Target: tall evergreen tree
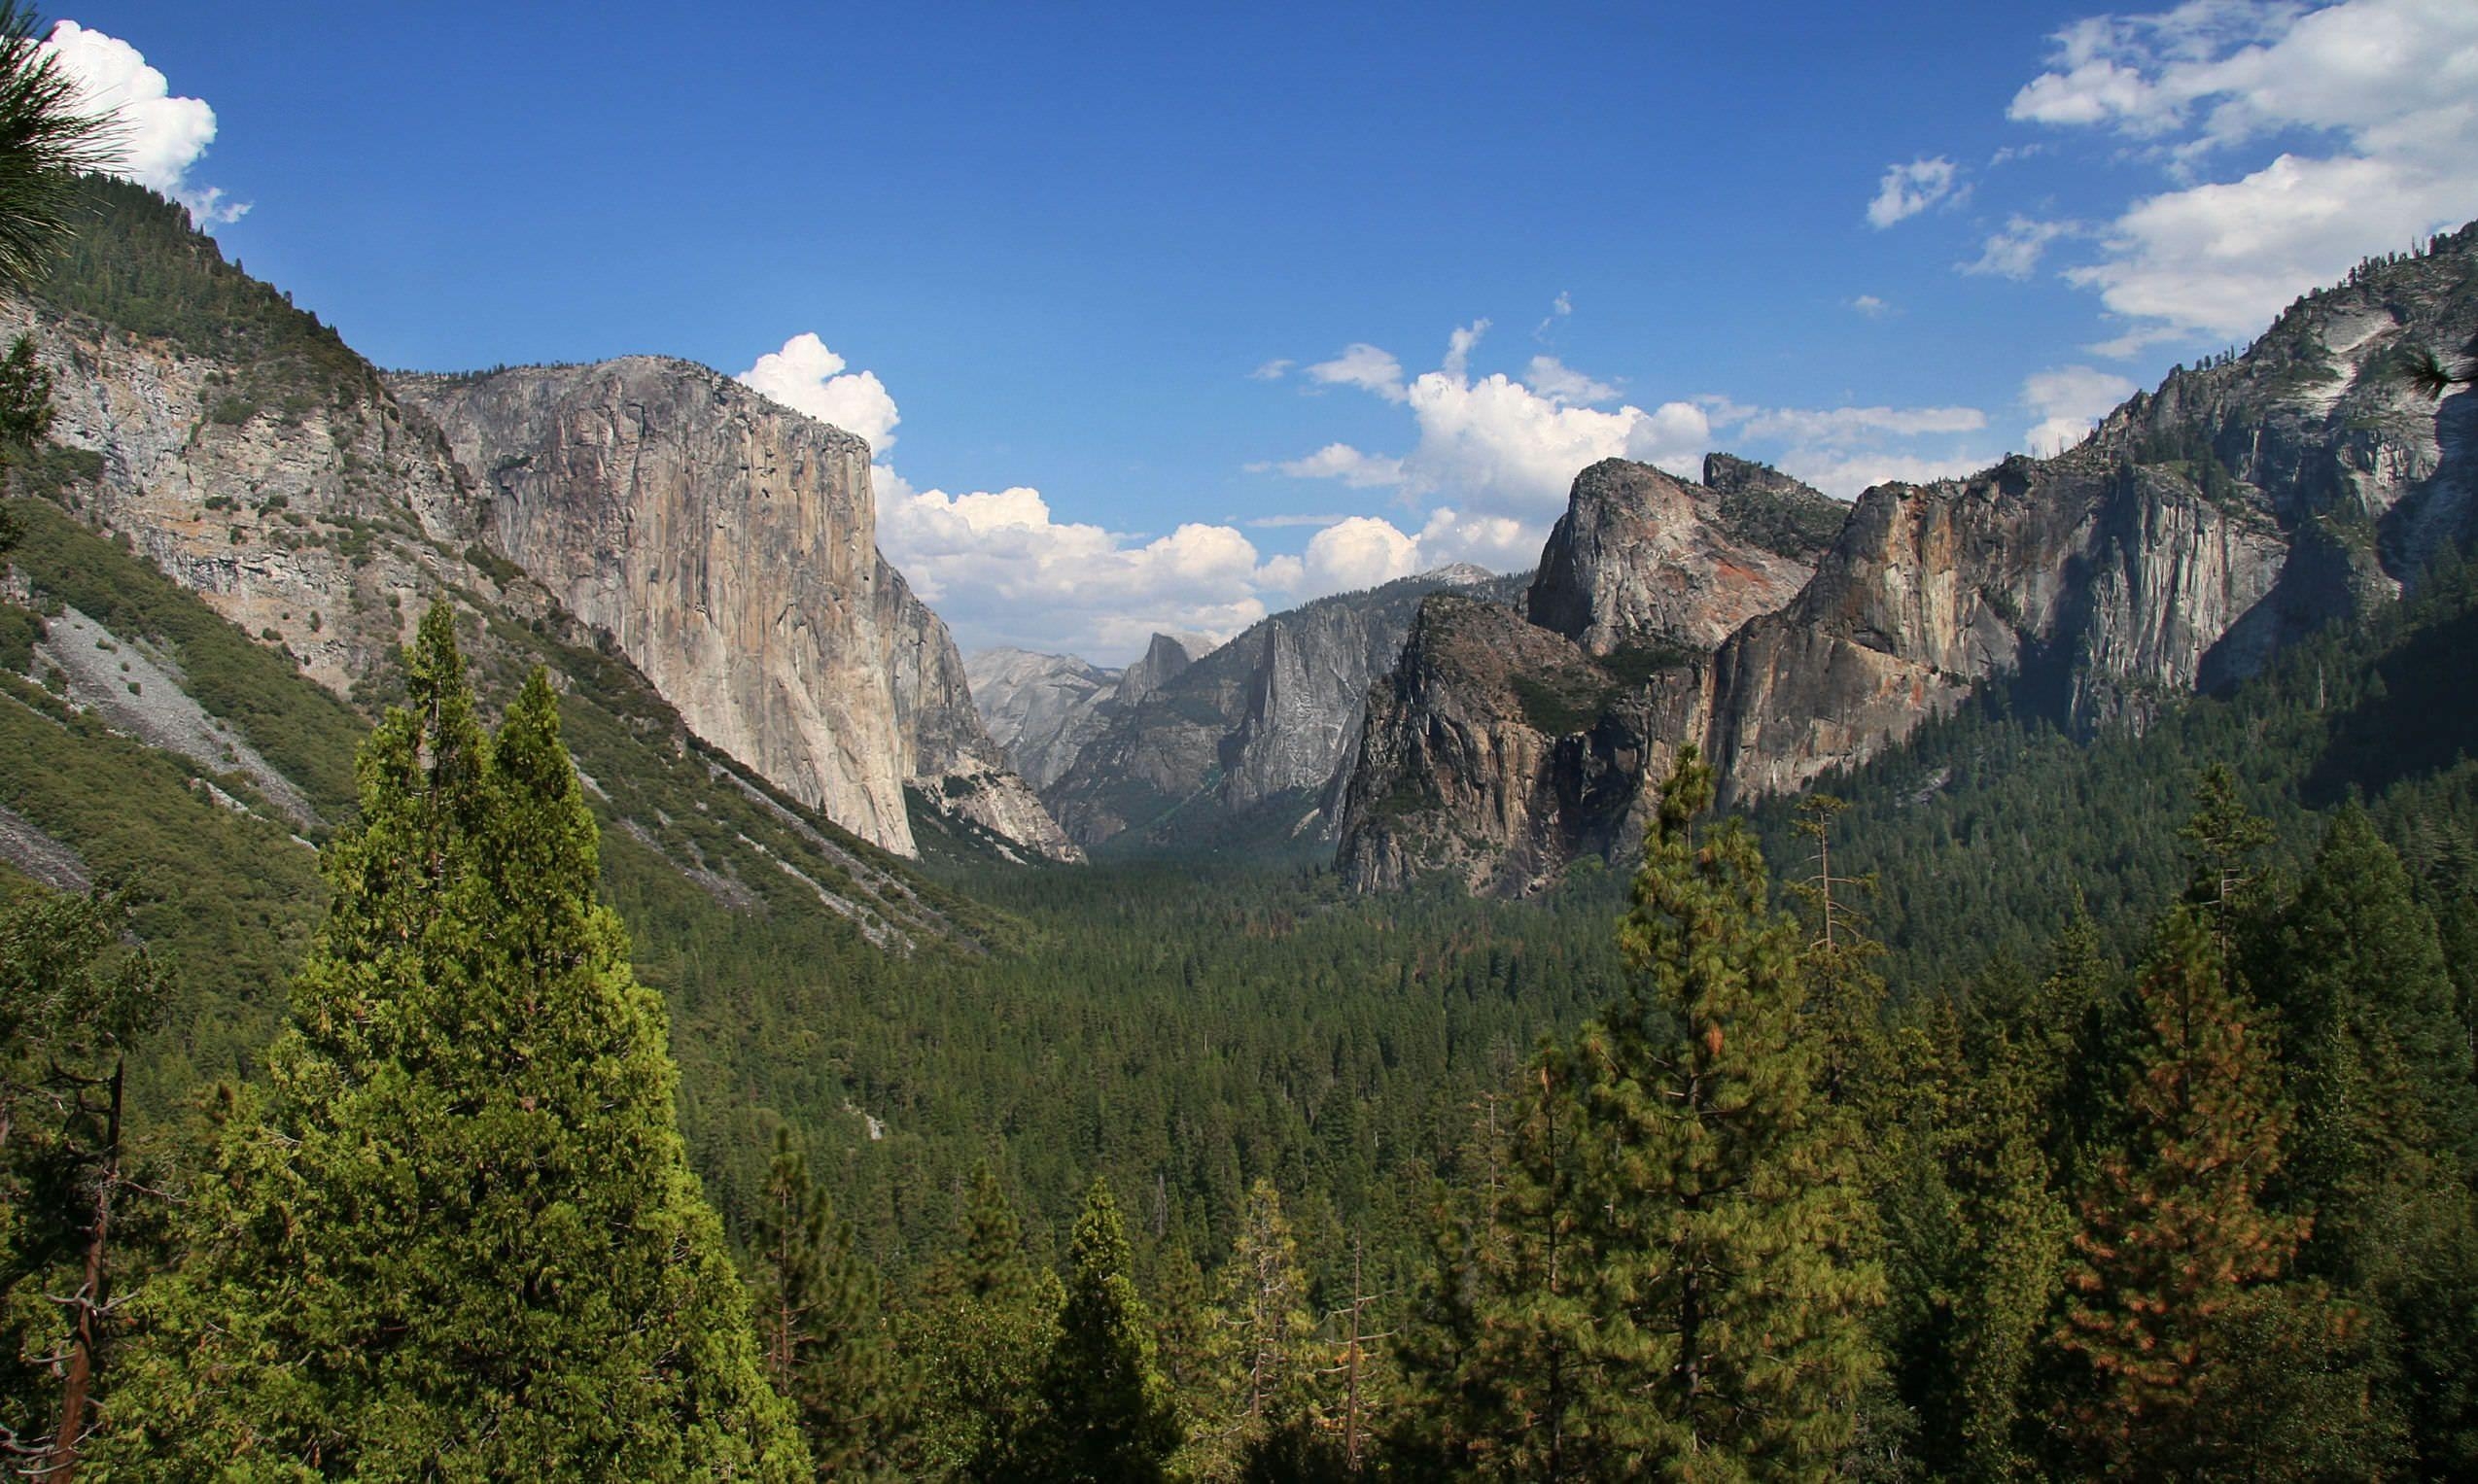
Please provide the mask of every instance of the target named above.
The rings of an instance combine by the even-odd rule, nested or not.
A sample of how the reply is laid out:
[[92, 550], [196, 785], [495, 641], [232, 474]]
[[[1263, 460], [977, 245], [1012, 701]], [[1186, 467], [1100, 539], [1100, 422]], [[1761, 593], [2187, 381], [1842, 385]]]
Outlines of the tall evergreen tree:
[[1212, 1353], [1221, 1383], [1220, 1404], [1207, 1424], [1213, 1437], [1211, 1474], [1226, 1476], [1261, 1469], [1260, 1460], [1281, 1453], [1295, 1474], [1325, 1421], [1318, 1398], [1314, 1318], [1308, 1305], [1308, 1281], [1280, 1197], [1270, 1182], [1259, 1179], [1250, 1189], [1245, 1213], [1231, 1258], [1218, 1272], [1214, 1288]]
[[879, 1274], [854, 1248], [851, 1226], [837, 1220], [826, 1192], [815, 1187], [787, 1128], [778, 1128], [774, 1156], [753, 1230], [755, 1319], [770, 1382], [792, 1404], [820, 1477], [862, 1478], [888, 1466], [890, 1442], [904, 1423], [907, 1381], [889, 1332]]
[[985, 1479], [1014, 1473], [1042, 1413], [1038, 1381], [1053, 1348], [1064, 1295], [1055, 1275], [1034, 1266], [1026, 1256], [1020, 1224], [994, 1170], [985, 1162], [974, 1167], [959, 1221], [960, 1249], [930, 1268], [917, 1308], [900, 1318], [901, 1347], [923, 1366], [920, 1417], [909, 1462], [917, 1472], [956, 1472]]
[[361, 822], [327, 849], [331, 912], [294, 986], [292, 1027], [270, 1053], [267, 1089], [233, 1101], [215, 1171], [192, 1192], [189, 1261], [154, 1309], [159, 1332], [116, 1405], [109, 1447], [132, 1470], [278, 1476], [569, 1478], [803, 1477], [809, 1465], [786, 1407], [764, 1382], [745, 1294], [681, 1148], [662, 1004], [629, 971], [624, 928], [596, 899], [597, 846], [542, 673], [531, 675], [494, 740], [481, 729], [444, 604], [429, 611], [407, 662], [408, 705], [381, 722], [360, 756]]
[[1587, 1144], [1599, 1235], [1593, 1283], [1605, 1297], [1596, 1347], [1607, 1372], [1600, 1382], [1631, 1402], [1609, 1412], [1609, 1441], [1632, 1468], [1660, 1467], [1684, 1478], [1822, 1478], [1832, 1472], [1852, 1435], [1853, 1406], [1881, 1364], [1868, 1318], [1884, 1297], [1883, 1272], [1871, 1260], [1854, 1127], [1818, 1090], [1819, 1054], [1803, 1021], [1796, 930], [1772, 910], [1763, 859], [1738, 819], [1699, 832], [1695, 822], [1713, 802], [1712, 770], [1687, 747], [1667, 781], [1620, 941], [1638, 979], [1606, 1026], [1588, 1026], [1577, 1050], [1592, 1129]]
[[1511, 1092], [1485, 1095], [1463, 1163], [1463, 1187], [1437, 1191], [1433, 1263], [1421, 1318], [1400, 1346], [1410, 1396], [1391, 1433], [1390, 1452], [1414, 1474], [1552, 1479], [1588, 1476], [1600, 1456], [1587, 1405], [1598, 1396], [1588, 1385], [1588, 1339], [1594, 1312], [1582, 1299], [1592, 1261], [1585, 1222], [1580, 1138], [1583, 1121], [1567, 1058], [1556, 1047], [1544, 1046]]
[[2287, 1170], [2290, 1202], [2317, 1215], [2304, 1265], [2387, 1313], [2400, 1343], [2414, 1438], [2428, 1471], [2457, 1474], [2478, 1467], [2478, 1383], [2470, 1330], [2478, 1313], [2478, 1222], [2469, 1183], [2478, 1114], [2454, 990], [2432, 915], [2416, 898], [2407, 872], [2361, 810], [2351, 804], [2332, 818], [2311, 876], [2282, 917], [2261, 974], [2285, 1012], [2293, 1049], [2289, 1073], [2300, 1110], [2296, 1154]]
[[1045, 1407], [1021, 1476], [1067, 1484], [1134, 1484], [1166, 1477], [1166, 1464], [1180, 1442], [1174, 1406], [1158, 1369], [1151, 1318], [1131, 1278], [1131, 1250], [1114, 1196], [1105, 1181], [1096, 1178], [1076, 1225], [1068, 1255], [1069, 1270], [1056, 1342], [1039, 1386]]
[[[2258, 1011], [2233, 989], [2209, 899], [2174, 908], [2163, 920], [2138, 992], [2146, 1019], [2126, 1102], [2131, 1128], [2127, 1147], [2101, 1162], [2084, 1192], [2062, 1345], [2087, 1364], [2089, 1386], [2071, 1422], [2095, 1463], [2111, 1469], [2190, 1474], [2237, 1469], [2283, 1477], [2281, 1453], [2260, 1431], [2259, 1383], [2283, 1368], [2296, 1376], [2318, 1369], [2349, 1340], [2354, 1316], [2312, 1283], [2281, 1284], [2312, 1221], [2266, 1208], [2262, 1191], [2280, 1168], [2288, 1117], [2275, 1080], [2274, 1052]], [[2318, 1425], [2380, 1434], [2362, 1395], [2319, 1398]], [[2264, 1364], [2271, 1344], [2281, 1346], [2280, 1367]]]
[[126, 908], [120, 897], [99, 895], [43, 896], [0, 910], [0, 1467], [64, 1484], [75, 1475], [105, 1382], [104, 1358], [114, 1336], [116, 1247], [128, 1221], [122, 1088], [130, 1045], [162, 1014], [162, 984], [146, 954], [120, 947]]

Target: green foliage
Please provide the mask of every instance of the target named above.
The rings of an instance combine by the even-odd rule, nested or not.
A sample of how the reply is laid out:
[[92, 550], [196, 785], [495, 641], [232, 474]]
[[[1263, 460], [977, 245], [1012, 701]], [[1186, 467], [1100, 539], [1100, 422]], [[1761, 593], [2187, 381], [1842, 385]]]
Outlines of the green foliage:
[[751, 1239], [754, 1313], [769, 1381], [792, 1404], [816, 1467], [824, 1476], [855, 1479], [884, 1472], [894, 1439], [908, 1421], [909, 1378], [894, 1350], [878, 1273], [853, 1251], [851, 1226], [837, 1221], [825, 1192], [817, 1190], [787, 1129], [778, 1129], [774, 1159]]
[[114, 1335], [113, 1299], [120, 1264], [110, 1244], [116, 1206], [125, 1206], [120, 1075], [130, 1048], [163, 1014], [162, 984], [147, 955], [120, 946], [126, 919], [122, 902], [103, 895], [43, 895], [0, 908], [0, 1437], [32, 1447], [39, 1438], [54, 1440], [46, 1467], [70, 1467], [88, 1428], [94, 1396], [111, 1379], [103, 1361]]
[[104, 115], [88, 112], [80, 84], [41, 43], [42, 28], [34, 12], [17, 0], [0, 0], [0, 278], [19, 287], [38, 277], [64, 240], [82, 227], [75, 184], [80, 172], [92, 169], [116, 154], [115, 127]]
[[1599, 719], [1614, 692], [1597, 676], [1574, 673], [1540, 676], [1517, 673], [1509, 678], [1526, 724], [1552, 739], [1586, 732]]
[[1158, 1368], [1151, 1318], [1133, 1282], [1131, 1250], [1114, 1196], [1105, 1181], [1096, 1179], [1075, 1226], [1056, 1340], [1040, 1372], [1041, 1413], [1020, 1462], [1022, 1478], [1069, 1484], [1134, 1484], [1166, 1477], [1166, 1465], [1181, 1441], [1171, 1398]]
[[1064, 1294], [1055, 1276], [1028, 1261], [1016, 1215], [989, 1166], [974, 1169], [956, 1247], [926, 1273], [915, 1307], [901, 1317], [897, 1329], [901, 1348], [924, 1363], [921, 1421], [911, 1441], [913, 1472], [979, 1478], [1007, 1477], [1026, 1467], [1027, 1451], [1042, 1420], [1046, 1398], [1038, 1387], [1057, 1338]]
[[796, 1477], [808, 1465], [785, 1407], [763, 1381], [743, 1292], [680, 1145], [660, 1003], [629, 974], [618, 918], [593, 903], [595, 832], [560, 737], [555, 700], [537, 673], [493, 738], [480, 729], [446, 607], [433, 608], [408, 668], [409, 707], [391, 712], [362, 751], [361, 825], [328, 847], [331, 913], [293, 990], [293, 1026], [273, 1051], [268, 1087], [235, 1103], [188, 1215], [189, 1261], [149, 1304], [156, 1332], [125, 1383], [123, 1424], [106, 1436], [117, 1458], [392, 1475], [436, 1472], [497, 1477]]
[[1435, 1334], [1413, 1354], [1438, 1420], [1416, 1445], [1437, 1466], [1501, 1476], [1621, 1477], [1661, 1467], [1692, 1478], [1827, 1477], [1853, 1443], [1856, 1408], [1881, 1363], [1868, 1319], [1885, 1295], [1859, 1167], [1855, 1126], [1818, 1090], [1819, 1055], [1802, 1023], [1799, 955], [1792, 926], [1772, 912], [1763, 857], [1735, 819], [1698, 836], [1694, 820], [1712, 802], [1711, 771], [1687, 747], [1668, 781], [1620, 940], [1636, 974], [1626, 994], [1581, 1033], [1571, 1053], [1543, 1053], [1529, 1075], [1540, 1090], [1513, 1138], [1506, 1169], [1450, 1239], [1432, 1299]]
[[293, 306], [288, 296], [225, 261], [213, 238], [192, 229], [188, 211], [144, 187], [104, 175], [87, 175], [76, 182], [74, 209], [86, 224], [54, 266], [31, 284], [32, 293], [54, 307], [139, 335], [167, 339], [191, 356], [241, 367], [240, 381], [202, 411], [218, 424], [244, 422], [263, 408], [281, 406], [288, 396], [341, 407], [377, 402], [378, 378], [332, 328]]
[[0, 358], [0, 448], [16, 458], [44, 441], [50, 432], [53, 415], [51, 399], [52, 374], [37, 362], [32, 336], [20, 334], [15, 338], [5, 358]]

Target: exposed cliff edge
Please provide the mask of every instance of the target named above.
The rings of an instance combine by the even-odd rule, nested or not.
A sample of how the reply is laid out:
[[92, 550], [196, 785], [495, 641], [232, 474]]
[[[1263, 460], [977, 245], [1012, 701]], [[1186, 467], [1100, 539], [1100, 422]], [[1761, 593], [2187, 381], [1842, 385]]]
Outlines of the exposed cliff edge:
[[475, 376], [397, 375], [392, 388], [435, 421], [482, 487], [485, 542], [551, 591], [579, 619], [608, 635], [699, 735], [862, 838], [906, 854], [914, 851], [904, 788], [1048, 856], [1075, 856], [971, 710], [962, 665], [945, 629], [877, 552], [867, 445], [692, 362], [642, 355], [583, 366], [523, 367]]
[[[1800, 788], [1826, 770], [1870, 757], [1999, 674], [2015, 677], [2016, 693], [2075, 729], [2144, 723], [2164, 700], [2250, 675], [2283, 644], [2324, 623], [2357, 617], [2397, 595], [2442, 544], [2470, 537], [2478, 392], [2427, 402], [2391, 370], [2409, 348], [2457, 349], [2478, 329], [2478, 229], [2464, 228], [2417, 257], [2367, 265], [2346, 285], [2301, 298], [2246, 354], [2177, 372], [2113, 412], [2082, 445], [2051, 459], [2013, 458], [1970, 479], [1869, 489], [1792, 597], [1744, 549], [1797, 564], [1806, 535], [1749, 543], [1752, 531], [1812, 532], [1782, 475], [1716, 454], [1699, 489], [1639, 466], [1597, 465], [1581, 475], [1529, 595], [1529, 632], [1437, 602], [1372, 698], [1344, 810], [1338, 861], [1363, 888], [1446, 869], [1482, 890], [1530, 890], [1581, 852], [1624, 857], [1639, 847], [1642, 792], [1680, 742], [1695, 741], [1719, 766], [1725, 799]], [[1718, 512], [1751, 494], [1771, 499], [1778, 522]]]

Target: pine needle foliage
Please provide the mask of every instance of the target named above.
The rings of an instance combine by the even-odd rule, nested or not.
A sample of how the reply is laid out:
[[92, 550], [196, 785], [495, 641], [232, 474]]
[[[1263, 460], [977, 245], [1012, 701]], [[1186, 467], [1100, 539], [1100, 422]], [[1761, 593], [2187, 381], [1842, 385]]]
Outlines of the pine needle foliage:
[[1881, 1367], [1868, 1318], [1886, 1297], [1860, 1177], [1856, 1128], [1819, 1089], [1819, 1056], [1800, 1011], [1803, 989], [1796, 927], [1772, 910], [1764, 860], [1738, 819], [1697, 830], [1713, 797], [1712, 770], [1688, 747], [1667, 780], [1620, 941], [1637, 979], [1607, 1023], [1587, 1027], [1576, 1052], [1591, 1130], [1585, 1144], [1597, 1240], [1592, 1282], [1602, 1296], [1594, 1345], [1603, 1388], [1627, 1401], [1605, 1410], [1605, 1444], [1626, 1471], [1696, 1480], [1827, 1478], [1852, 1439], [1854, 1405]]
[[785, 1405], [764, 1381], [745, 1294], [682, 1151], [661, 1002], [631, 974], [622, 924], [595, 901], [596, 833], [560, 737], [556, 700], [541, 672], [531, 676], [494, 738], [482, 730], [444, 604], [426, 616], [408, 663], [408, 705], [382, 720], [360, 757], [361, 824], [327, 850], [331, 912], [293, 988], [292, 1028], [270, 1052], [268, 1086], [227, 1099], [215, 1168], [192, 1194], [187, 1266], [152, 1298], [157, 1334], [115, 1408], [114, 1462], [128, 1476], [606, 1479], [804, 1478], [809, 1463]]
[[1170, 1394], [1159, 1371], [1151, 1317], [1132, 1279], [1130, 1243], [1113, 1194], [1105, 1180], [1094, 1181], [1070, 1243], [1068, 1273], [1057, 1337], [1039, 1385], [1045, 1406], [1020, 1476], [1026, 1479], [1071, 1484], [1135, 1484], [1167, 1477], [1166, 1465], [1181, 1441]]
[[77, 229], [77, 178], [115, 156], [117, 126], [86, 104], [79, 85], [43, 45], [37, 14], [15, 0], [0, 0], [0, 281], [22, 287], [44, 271], [61, 243]]
[[906, 1423], [909, 1374], [897, 1356], [887, 1324], [882, 1282], [876, 1270], [855, 1251], [851, 1225], [838, 1220], [826, 1192], [816, 1187], [787, 1128], [778, 1128], [774, 1155], [752, 1236], [754, 1315], [769, 1381], [791, 1403], [820, 1476], [860, 1479], [885, 1472], [891, 1441]]

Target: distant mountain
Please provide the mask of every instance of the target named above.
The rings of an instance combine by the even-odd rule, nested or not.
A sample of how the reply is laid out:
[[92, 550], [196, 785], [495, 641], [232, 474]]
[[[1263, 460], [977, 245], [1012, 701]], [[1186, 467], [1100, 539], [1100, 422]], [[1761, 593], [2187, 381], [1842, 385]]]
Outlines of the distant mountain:
[[1783, 569], [1745, 548], [1796, 565], [1814, 529], [1783, 505], [1778, 520], [1727, 515], [1730, 493], [1779, 487], [1717, 460], [1698, 489], [1638, 466], [1596, 466], [1578, 479], [1568, 514], [1553, 535], [1523, 616], [1433, 598], [1372, 703], [1344, 805], [1338, 862], [1364, 888], [1445, 869], [1478, 889], [1520, 893], [1554, 878], [1576, 854], [1628, 855], [1641, 840], [1647, 790], [1688, 741], [1718, 763], [1726, 799], [1797, 790], [1826, 771], [1866, 760], [1998, 676], [2075, 729], [2143, 723], [2168, 699], [2252, 675], [2281, 648], [2322, 625], [2358, 619], [2413, 584], [2430, 554], [2471, 535], [2478, 392], [2428, 401], [2392, 371], [2416, 348], [2453, 352], [2478, 332], [2478, 226], [2300, 299], [2247, 353], [2177, 372], [2112, 413], [2084, 443], [2052, 459], [2014, 458], [1971, 479], [1869, 489], [1794, 593], [1782, 591]]
[[1099, 707], [1118, 693], [1122, 671], [1099, 669], [1076, 657], [1003, 647], [966, 655], [965, 670], [973, 697], [992, 739], [1006, 751], [1017, 770], [1036, 790], [1046, 786], [1064, 773], [1101, 724]]
[[1099, 671], [1068, 658], [1005, 651], [975, 658], [974, 694], [994, 736], [1004, 736], [1020, 770], [1040, 776], [1043, 800], [1072, 839], [1088, 846], [1180, 848], [1254, 832], [1315, 837], [1331, 830], [1331, 795], [1356, 741], [1368, 682], [1391, 665], [1422, 596], [1441, 590], [1463, 591], [1511, 602], [1520, 581], [1457, 565], [1356, 593], [1332, 596], [1268, 618], [1219, 647], [1156, 634], [1143, 656], [1119, 673]]

